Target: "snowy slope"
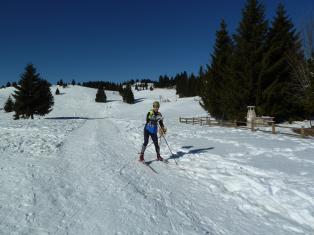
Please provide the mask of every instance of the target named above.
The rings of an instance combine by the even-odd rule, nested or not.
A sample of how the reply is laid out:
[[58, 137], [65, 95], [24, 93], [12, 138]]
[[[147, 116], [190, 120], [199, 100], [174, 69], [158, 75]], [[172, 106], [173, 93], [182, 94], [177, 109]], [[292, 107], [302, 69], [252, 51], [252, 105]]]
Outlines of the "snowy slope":
[[[314, 234], [314, 139], [302, 139], [229, 128], [193, 126], [179, 123], [179, 117], [207, 115], [199, 106], [197, 98], [177, 99], [174, 90], [157, 89], [153, 91], [145, 91], [135, 92], [136, 104], [131, 105], [121, 102], [121, 98], [116, 92], [106, 91], [109, 102], [104, 104], [94, 103], [96, 90], [82, 87], [62, 89], [63, 95], [56, 97], [54, 109], [45, 119], [12, 121], [11, 115], [0, 111], [0, 228], [1, 234]], [[146, 160], [152, 160], [151, 166], [157, 173], [137, 161], [138, 155], [143, 139], [143, 130], [146, 113], [151, 107], [153, 100], [161, 100], [168, 101], [161, 103], [161, 111], [165, 119], [164, 123], [168, 129], [167, 139], [175, 155], [172, 157], [163, 139], [161, 143], [161, 152], [164, 157], [169, 158], [169, 165], [154, 161], [155, 155], [153, 146], [147, 149], [145, 156]], [[0, 89], [0, 105], [12, 91]]]

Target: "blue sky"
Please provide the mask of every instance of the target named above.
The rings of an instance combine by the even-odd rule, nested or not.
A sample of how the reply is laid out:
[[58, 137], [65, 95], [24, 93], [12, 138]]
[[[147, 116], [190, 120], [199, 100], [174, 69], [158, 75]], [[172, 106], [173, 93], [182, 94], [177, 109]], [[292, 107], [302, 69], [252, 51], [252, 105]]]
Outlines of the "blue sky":
[[[200, 65], [208, 64], [215, 39], [215, 33], [219, 26], [221, 19], [225, 19], [228, 25], [229, 32], [233, 33], [238, 25], [245, 0], [222, 0], [218, 1], [202, 0], [127, 0], [123, 1], [71, 0], [46, 0], [36, 1], [0, 0], [0, 85], [18, 80], [27, 63], [32, 63], [36, 66], [42, 77], [53, 83], [60, 79], [71, 82], [73, 78], [77, 81], [103, 80], [119, 82], [131, 79], [156, 79], [163, 74], [174, 75], [179, 72], [184, 71], [197, 73]], [[279, 2], [283, 2], [288, 13], [299, 30], [307, 19], [313, 16], [314, 6], [314, 0], [264, 0], [268, 20], [272, 18]]]

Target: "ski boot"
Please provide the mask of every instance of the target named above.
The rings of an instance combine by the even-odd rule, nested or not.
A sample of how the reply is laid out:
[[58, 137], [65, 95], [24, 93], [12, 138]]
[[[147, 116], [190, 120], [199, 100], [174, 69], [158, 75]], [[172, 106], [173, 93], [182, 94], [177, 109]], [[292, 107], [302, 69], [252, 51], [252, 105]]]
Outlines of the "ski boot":
[[157, 161], [163, 161], [164, 159], [159, 155], [161, 154], [157, 154]]
[[140, 160], [140, 162], [144, 162], [144, 153], [141, 153], [140, 156], [139, 162]]

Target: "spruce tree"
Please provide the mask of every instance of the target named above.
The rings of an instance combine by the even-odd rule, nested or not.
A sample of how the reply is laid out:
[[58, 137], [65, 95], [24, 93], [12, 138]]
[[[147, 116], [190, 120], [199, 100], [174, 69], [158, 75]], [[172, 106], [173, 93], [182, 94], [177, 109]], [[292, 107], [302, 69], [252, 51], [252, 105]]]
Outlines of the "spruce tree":
[[14, 103], [11, 97], [10, 95], [6, 102], [4, 106], [5, 113], [6, 112], [12, 112], [14, 109]]
[[47, 114], [52, 111], [52, 108], [54, 104], [54, 99], [50, 89], [51, 84], [47, 81], [43, 79], [39, 79], [38, 84], [36, 88], [35, 97], [35, 110], [34, 114], [38, 115], [43, 116]]
[[33, 119], [34, 114], [44, 115], [50, 112], [53, 105], [53, 97], [50, 91], [50, 84], [46, 81], [41, 79], [39, 74], [36, 71], [35, 67], [31, 64], [26, 66], [25, 71], [21, 76], [19, 84], [16, 88], [15, 94], [12, 95], [15, 99], [15, 107], [14, 109], [16, 113], [15, 119], [18, 119], [20, 115], [27, 118], [31, 117]]
[[100, 86], [97, 91], [96, 97], [95, 100], [97, 102], [104, 102], [102, 103], [106, 102], [107, 97], [106, 96], [105, 92], [102, 86]]
[[60, 92], [58, 88], [57, 88], [55, 93], [56, 95], [60, 95]]
[[200, 75], [202, 83], [202, 90], [201, 94], [203, 102], [207, 111], [214, 117], [220, 119], [224, 118], [224, 113], [228, 113], [228, 107], [224, 106], [223, 100], [232, 99], [229, 95], [231, 94], [225, 91], [228, 85], [227, 74], [226, 70], [229, 63], [232, 52], [232, 40], [229, 35], [227, 29], [227, 25], [223, 19], [220, 25], [220, 29], [216, 33], [216, 40], [213, 53], [211, 57], [211, 64], [205, 75], [202, 69], [200, 72]]
[[123, 93], [123, 98], [124, 102], [131, 104], [134, 103], [134, 96], [130, 85], [128, 84], [124, 90]]
[[23, 73], [19, 82], [20, 86], [17, 87], [14, 95], [13, 96], [15, 99], [15, 111], [18, 115], [22, 115], [28, 117], [26, 118], [32, 117], [32, 119], [35, 112], [35, 96], [36, 88], [38, 84], [40, 78], [38, 73], [36, 73], [36, 70], [32, 64], [30, 64], [26, 66], [24, 74]]
[[76, 83], [75, 80], [72, 80], [72, 84], [74, 87]]
[[301, 50], [301, 45], [299, 35], [296, 31], [292, 22], [287, 15], [283, 4], [279, 4], [277, 9], [275, 18], [272, 22], [266, 41], [266, 48], [267, 52], [263, 60], [262, 67], [262, 72], [259, 78], [259, 87], [257, 105], [261, 114], [273, 116], [275, 117], [276, 121], [281, 121], [302, 115], [301, 107], [295, 102], [297, 100], [293, 94], [293, 68], [289, 61], [289, 57], [298, 58], [298, 60], [302, 60], [303, 54]]
[[209, 88], [210, 88], [208, 84], [208, 79], [206, 75], [207, 73], [207, 71], [204, 71], [203, 66], [200, 66], [199, 73], [198, 73], [200, 80], [200, 96], [202, 100], [201, 105], [205, 110], [209, 112], [209, 107], [208, 109], [209, 103]]
[[261, 65], [265, 50], [265, 41], [268, 28], [268, 24], [265, 18], [265, 7], [257, 0], [247, 0], [246, 4], [242, 12], [242, 18], [234, 38], [235, 46], [234, 45], [233, 55], [231, 59], [231, 64], [228, 70], [228, 77], [229, 81], [228, 84], [230, 93], [229, 96], [233, 99], [228, 99], [226, 105], [231, 108], [228, 112], [228, 118], [242, 120], [246, 115], [248, 105], [256, 105], [256, 94], [258, 90], [258, 79], [261, 73]]

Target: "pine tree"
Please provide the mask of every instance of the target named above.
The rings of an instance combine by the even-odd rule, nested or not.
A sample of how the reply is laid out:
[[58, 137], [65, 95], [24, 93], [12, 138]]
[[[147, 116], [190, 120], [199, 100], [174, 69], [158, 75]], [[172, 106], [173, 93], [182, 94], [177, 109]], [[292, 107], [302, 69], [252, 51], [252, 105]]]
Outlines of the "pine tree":
[[50, 91], [50, 85], [47, 81], [40, 79], [40, 75], [36, 71], [35, 67], [31, 64], [26, 66], [25, 71], [22, 75], [20, 80], [15, 92], [13, 96], [15, 99], [15, 107], [14, 109], [16, 113], [15, 118], [18, 119], [20, 115], [27, 118], [31, 117], [33, 119], [34, 114], [44, 115], [50, 112], [53, 105], [53, 97]]
[[269, 31], [266, 42], [266, 46], [267, 52], [263, 60], [262, 67], [262, 72], [259, 78], [259, 87], [257, 104], [259, 108], [260, 113], [266, 115], [274, 116], [277, 122], [278, 121], [288, 120], [290, 118], [299, 116], [302, 108], [296, 103], [296, 99], [293, 94], [293, 77], [291, 64], [289, 67], [289, 57], [292, 57], [302, 59], [303, 55], [302, 55], [300, 39], [296, 31], [292, 22], [287, 15], [283, 4], [279, 4], [277, 10], [276, 14]]
[[124, 90], [123, 93], [123, 101], [130, 104], [134, 103], [134, 96], [130, 85], [128, 84]]
[[60, 95], [60, 92], [58, 88], [57, 88], [55, 93], [56, 95]]
[[200, 67], [198, 75], [200, 79], [200, 96], [202, 100], [200, 103], [203, 108], [208, 111], [209, 99], [208, 101], [209, 95], [208, 97], [209, 91], [208, 80], [206, 76], [206, 70], [205, 72], [203, 66], [200, 66]]
[[95, 100], [97, 102], [104, 102], [102, 103], [106, 102], [107, 98], [104, 90], [102, 86], [101, 85], [98, 89]]
[[224, 117], [223, 113], [229, 110], [223, 110], [224, 106], [222, 100], [231, 99], [233, 97], [229, 97], [229, 93], [225, 93], [224, 91], [228, 85], [226, 75], [227, 77], [226, 71], [232, 52], [232, 41], [228, 34], [227, 25], [223, 19], [220, 25], [220, 29], [216, 33], [216, 40], [214, 48], [214, 52], [212, 55], [211, 64], [206, 73], [204, 72], [202, 67], [199, 73], [201, 80], [202, 87], [201, 96], [206, 110], [213, 116], [220, 119]]
[[74, 87], [76, 83], [75, 80], [72, 80], [72, 84]]
[[9, 97], [5, 104], [4, 108], [5, 112], [12, 112], [14, 109], [14, 103], [10, 95]]
[[19, 85], [13, 96], [16, 100], [15, 105], [15, 112], [19, 115], [24, 115], [28, 118], [33, 116], [35, 112], [35, 96], [36, 88], [38, 84], [40, 77], [39, 79], [39, 74], [36, 73], [36, 70], [32, 64], [30, 64], [26, 66], [24, 74], [23, 73], [19, 82], [20, 86]]
[[242, 12], [242, 19], [237, 30], [237, 32], [234, 36], [234, 41], [235, 43], [233, 53], [231, 60], [230, 66], [227, 70], [228, 84], [230, 93], [229, 95], [230, 99], [227, 100], [226, 106], [229, 107], [228, 114], [228, 118], [240, 120], [246, 116], [247, 106], [256, 104], [256, 94], [258, 90], [258, 79], [261, 73], [261, 65], [265, 50], [265, 40], [267, 35], [268, 25], [267, 21], [265, 19], [265, 7], [257, 0], [247, 0], [246, 4]]
[[38, 115], [43, 116], [47, 114], [52, 111], [52, 108], [54, 104], [54, 99], [50, 89], [51, 84], [47, 81], [43, 79], [39, 79], [38, 84], [36, 88], [35, 97], [35, 110], [34, 114]]
[[6, 87], [11, 87], [11, 83], [9, 82], [7, 82]]

